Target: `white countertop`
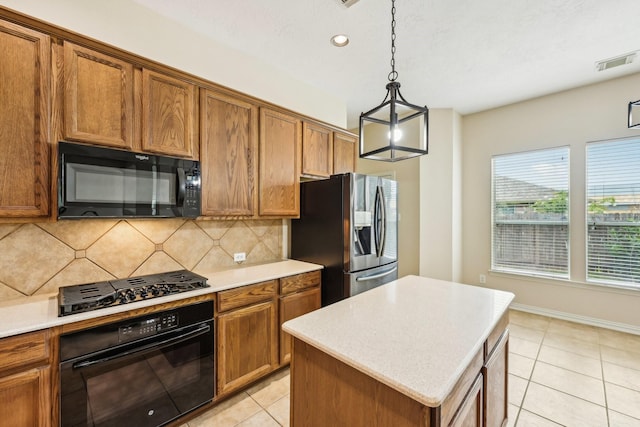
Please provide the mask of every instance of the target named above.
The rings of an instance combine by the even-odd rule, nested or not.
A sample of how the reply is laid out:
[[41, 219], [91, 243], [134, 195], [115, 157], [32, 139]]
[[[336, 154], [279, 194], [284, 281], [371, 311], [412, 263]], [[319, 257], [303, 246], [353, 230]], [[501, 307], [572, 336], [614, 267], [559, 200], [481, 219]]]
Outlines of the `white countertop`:
[[194, 296], [202, 295], [259, 282], [308, 272], [323, 269], [321, 265], [293, 260], [285, 260], [271, 263], [241, 267], [223, 271], [209, 272], [201, 270], [195, 272], [207, 278], [210, 287], [168, 296], [81, 313], [62, 317], [58, 317], [58, 307], [57, 294], [46, 295], [13, 299], [0, 303], [0, 338], [47, 328], [126, 311], [178, 300]]
[[292, 335], [429, 407], [440, 406], [508, 307], [514, 297], [512, 293], [416, 276], [407, 276], [395, 281], [286, 322], [282, 328]]

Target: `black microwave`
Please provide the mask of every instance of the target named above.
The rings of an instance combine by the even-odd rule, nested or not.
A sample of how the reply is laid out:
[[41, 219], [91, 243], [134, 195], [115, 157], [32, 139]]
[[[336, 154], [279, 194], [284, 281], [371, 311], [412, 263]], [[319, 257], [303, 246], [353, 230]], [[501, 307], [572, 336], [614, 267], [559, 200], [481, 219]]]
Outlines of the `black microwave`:
[[101, 217], [101, 218], [146, 218], [181, 217], [194, 218], [200, 215], [201, 199], [201, 184], [200, 165], [198, 161], [120, 150], [66, 142], [58, 142], [58, 219]]

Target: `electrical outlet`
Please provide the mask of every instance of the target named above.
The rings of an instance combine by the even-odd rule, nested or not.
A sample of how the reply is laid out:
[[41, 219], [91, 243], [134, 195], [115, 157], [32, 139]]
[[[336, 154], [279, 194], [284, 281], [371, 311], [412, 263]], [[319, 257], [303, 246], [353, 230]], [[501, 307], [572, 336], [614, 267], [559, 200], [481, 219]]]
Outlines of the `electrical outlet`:
[[487, 275], [481, 274], [479, 276], [479, 283], [482, 284], [486, 284], [486, 276]]
[[238, 263], [246, 260], [246, 256], [245, 252], [241, 252], [239, 253], [234, 253], [233, 258], [234, 256], [234, 262]]

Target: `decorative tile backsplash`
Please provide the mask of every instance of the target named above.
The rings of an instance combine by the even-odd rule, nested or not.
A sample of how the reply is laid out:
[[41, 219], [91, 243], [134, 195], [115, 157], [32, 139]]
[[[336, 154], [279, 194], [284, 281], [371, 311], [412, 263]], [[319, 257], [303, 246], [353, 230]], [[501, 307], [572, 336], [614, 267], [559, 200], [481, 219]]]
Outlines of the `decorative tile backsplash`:
[[72, 220], [38, 224], [0, 224], [0, 301], [20, 297], [56, 292], [60, 286], [85, 283], [182, 269], [212, 271], [234, 268], [233, 253], [246, 252], [246, 264], [278, 260], [283, 258], [283, 220], [201, 221], [177, 219], [127, 220], [98, 220]]

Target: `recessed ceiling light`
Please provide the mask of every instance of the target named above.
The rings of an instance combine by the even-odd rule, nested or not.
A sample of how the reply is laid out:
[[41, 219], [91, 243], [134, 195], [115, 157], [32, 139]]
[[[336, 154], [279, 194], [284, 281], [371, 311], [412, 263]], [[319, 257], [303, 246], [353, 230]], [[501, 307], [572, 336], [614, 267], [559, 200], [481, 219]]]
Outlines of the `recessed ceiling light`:
[[330, 40], [333, 45], [339, 47], [343, 47], [349, 44], [349, 39], [347, 35], [342, 34], [338, 34], [333, 36]]

